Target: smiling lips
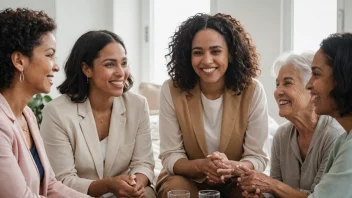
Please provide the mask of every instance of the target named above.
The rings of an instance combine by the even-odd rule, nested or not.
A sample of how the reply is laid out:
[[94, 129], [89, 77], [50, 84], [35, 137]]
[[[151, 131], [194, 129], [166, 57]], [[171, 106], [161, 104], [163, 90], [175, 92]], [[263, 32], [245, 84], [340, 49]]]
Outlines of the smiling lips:
[[52, 85], [53, 84], [53, 80], [54, 76], [52, 75], [48, 75], [47, 78], [51, 84]]
[[218, 68], [201, 68], [201, 70], [208, 74], [209, 74], [216, 70]]
[[124, 86], [124, 82], [122, 81], [110, 81], [110, 83], [112, 83], [115, 87], [119, 88], [123, 88]]

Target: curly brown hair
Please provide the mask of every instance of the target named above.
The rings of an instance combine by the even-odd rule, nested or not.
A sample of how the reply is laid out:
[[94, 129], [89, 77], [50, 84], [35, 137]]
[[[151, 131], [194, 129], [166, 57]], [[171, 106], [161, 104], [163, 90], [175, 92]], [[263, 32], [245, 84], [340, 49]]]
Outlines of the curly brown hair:
[[12, 52], [18, 51], [29, 57], [33, 56], [33, 48], [41, 44], [41, 38], [45, 33], [54, 31], [56, 29], [56, 25], [53, 19], [48, 16], [47, 14], [42, 11], [35, 11], [23, 8], [18, 8], [15, 10], [9, 8], [4, 10], [0, 11], [0, 77], [0, 89], [9, 88], [12, 82], [14, 74], [15, 68], [12, 62], [11, 58]]
[[170, 58], [170, 60], [167, 64], [168, 73], [172, 80], [175, 86], [179, 88], [183, 91], [188, 91], [194, 88], [199, 79], [191, 64], [191, 55], [192, 41], [197, 32], [209, 28], [213, 29], [222, 35], [226, 42], [229, 51], [230, 59], [228, 64], [228, 68], [225, 73], [225, 86], [238, 94], [247, 89], [252, 81], [252, 78], [256, 78], [260, 74], [259, 63], [259, 55], [256, 51], [256, 48], [252, 41], [251, 37], [244, 28], [239, 21], [233, 18], [229, 15], [218, 13], [213, 16], [207, 14], [199, 13], [189, 18], [181, 24], [175, 34], [171, 37], [171, 41], [169, 44], [169, 53], [165, 56]]

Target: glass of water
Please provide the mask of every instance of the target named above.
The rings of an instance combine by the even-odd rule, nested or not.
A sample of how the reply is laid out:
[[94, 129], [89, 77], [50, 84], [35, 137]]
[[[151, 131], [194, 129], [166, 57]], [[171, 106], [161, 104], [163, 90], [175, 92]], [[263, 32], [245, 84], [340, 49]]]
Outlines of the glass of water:
[[199, 198], [220, 198], [220, 192], [215, 190], [203, 190], [199, 191]]
[[168, 192], [167, 195], [168, 198], [190, 198], [190, 192], [186, 190], [172, 190]]

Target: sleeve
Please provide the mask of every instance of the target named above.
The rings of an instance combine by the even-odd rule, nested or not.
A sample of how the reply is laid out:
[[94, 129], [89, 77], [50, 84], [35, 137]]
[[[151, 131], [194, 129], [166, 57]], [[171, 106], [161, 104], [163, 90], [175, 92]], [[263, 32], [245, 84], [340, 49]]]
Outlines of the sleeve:
[[155, 163], [154, 161], [152, 148], [151, 131], [149, 117], [149, 107], [145, 98], [143, 101], [143, 106], [141, 110], [141, 114], [140, 119], [138, 130], [136, 135], [135, 146], [132, 157], [130, 165], [131, 170], [129, 174], [141, 173], [145, 175], [149, 180], [152, 184], [154, 177], [154, 169]]
[[176, 115], [170, 91], [168, 81], [165, 81], [161, 88], [160, 101], [160, 110], [159, 123], [160, 145], [160, 153], [159, 157], [161, 160], [163, 166], [169, 174], [174, 174], [173, 169], [174, 165], [176, 161], [182, 158], [187, 158], [186, 153], [183, 146], [183, 141], [181, 132], [178, 121]]
[[[325, 143], [321, 162], [319, 166], [319, 167], [318, 171], [314, 179], [314, 181], [312, 185], [311, 186], [311, 191], [310, 193], [314, 191], [315, 186], [319, 183], [324, 173], [326, 165], [328, 161], [330, 152], [333, 147], [334, 144], [333, 144], [336, 138], [336, 136], [332, 137], [327, 137], [328, 141]], [[334, 131], [334, 133], [338, 134], [338, 131]]]
[[268, 155], [265, 151], [265, 144], [267, 144], [269, 140], [268, 122], [268, 118], [267, 101], [264, 89], [260, 82], [256, 80], [256, 87], [254, 91], [251, 103], [249, 109], [249, 113], [248, 126], [245, 135], [244, 145], [243, 146], [244, 150], [241, 161], [245, 160], [250, 161], [253, 165], [255, 170], [262, 172], [264, 171], [269, 160]]
[[56, 107], [50, 104], [46, 105], [43, 111], [43, 118], [40, 131], [43, 139], [48, 158], [53, 169], [56, 174], [56, 178], [61, 181], [66, 185], [80, 192], [87, 194], [90, 185], [94, 180], [79, 178], [75, 166], [75, 161], [72, 146], [66, 131], [63, 127], [64, 124]]
[[334, 149], [330, 154], [327, 164], [327, 167], [330, 167], [323, 177], [321, 181], [316, 186], [313, 193], [308, 198], [320, 198], [343, 197], [350, 197], [352, 194], [351, 182], [352, 174], [352, 166], [351, 168], [352, 160], [352, 140], [350, 140], [342, 144], [341, 147], [335, 143]]
[[27, 186], [26, 181], [23, 175], [16, 158], [13, 153], [12, 146], [14, 139], [12, 129], [8, 126], [5, 125], [7, 124], [3, 119], [0, 123], [0, 176], [1, 174], [0, 181], [0, 197], [23, 198], [23, 197], [30, 198], [38, 198], [43, 196], [33, 193], [29, 187]]
[[280, 164], [280, 149], [279, 151], [280, 145], [280, 137], [281, 131], [280, 133], [281, 128], [280, 127], [275, 135], [274, 134], [273, 142], [271, 150], [271, 160], [270, 177], [272, 177], [272, 178], [282, 182], [283, 181], [282, 178]]

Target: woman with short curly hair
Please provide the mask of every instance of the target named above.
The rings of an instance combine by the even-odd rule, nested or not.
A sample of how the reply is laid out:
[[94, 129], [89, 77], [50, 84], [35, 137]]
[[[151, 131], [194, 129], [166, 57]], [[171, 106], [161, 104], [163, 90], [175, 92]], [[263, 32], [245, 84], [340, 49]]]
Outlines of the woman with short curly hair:
[[179, 28], [173, 36], [169, 46], [170, 52], [167, 56], [171, 59], [167, 65], [169, 75], [172, 79], [165, 82], [162, 86], [160, 108], [160, 126], [161, 152], [160, 156], [164, 168], [158, 179], [157, 190], [160, 197], [166, 197], [169, 190], [178, 189], [184, 189], [190, 191], [192, 197], [198, 197], [198, 190], [205, 189], [215, 189], [220, 191], [222, 196], [233, 197], [240, 195], [240, 191], [237, 187], [235, 178], [242, 173], [236, 166], [242, 165], [255, 170], [264, 171], [268, 161], [268, 157], [264, 150], [264, 144], [268, 137], [268, 118], [266, 97], [262, 85], [255, 79], [259, 72], [259, 58], [250, 36], [236, 19], [224, 14], [217, 14], [213, 16], [206, 14], [198, 14], [187, 19]]
[[58, 71], [60, 67], [56, 64], [55, 57], [56, 42], [53, 33], [56, 27], [55, 21], [44, 13], [31, 10], [18, 8], [17, 10], [7, 9], [0, 12], [0, 121], [0, 173], [1, 177], [0, 182], [0, 197], [22, 198], [47, 197], [88, 197], [88, 196], [77, 192], [64, 185], [56, 180], [45, 151], [43, 143], [39, 133], [36, 119], [30, 108], [26, 106], [35, 93], [49, 93], [54, 73]]

